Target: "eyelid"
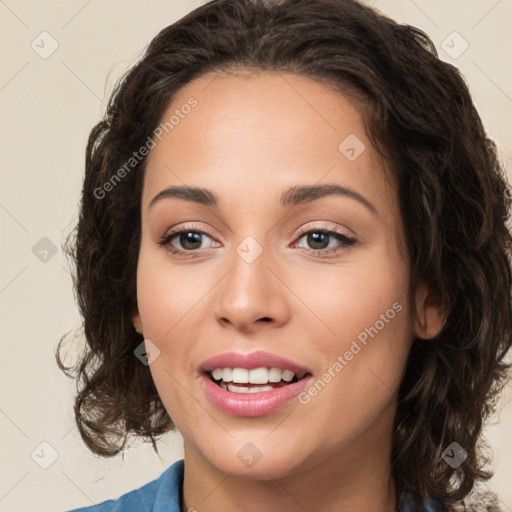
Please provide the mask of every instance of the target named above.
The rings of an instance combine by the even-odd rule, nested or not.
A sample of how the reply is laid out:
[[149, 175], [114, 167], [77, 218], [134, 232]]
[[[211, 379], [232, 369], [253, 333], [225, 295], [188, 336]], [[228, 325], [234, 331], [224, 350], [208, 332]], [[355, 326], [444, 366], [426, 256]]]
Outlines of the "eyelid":
[[331, 226], [325, 224], [320, 226], [318, 225], [310, 226], [309, 224], [299, 229], [296, 236], [299, 237], [307, 233], [318, 231], [325, 231], [334, 234], [338, 234], [347, 238], [355, 238], [355, 234], [351, 229], [346, 228], [347, 232], [345, 233], [339, 228]]
[[[344, 233], [338, 229], [324, 225], [325, 226], [307, 226], [300, 228], [296, 235], [292, 246], [296, 244], [301, 238], [310, 233], [322, 233], [337, 239], [341, 246], [321, 249], [300, 248], [307, 253], [312, 253], [318, 257], [326, 256], [329, 254], [337, 254], [349, 247], [358, 243], [357, 239], [351, 235]], [[172, 253], [184, 257], [194, 257], [202, 253], [207, 249], [198, 249], [188, 250], [176, 249], [170, 245], [170, 241], [175, 237], [185, 232], [195, 232], [206, 236], [216, 242], [215, 238], [203, 229], [193, 224], [181, 226], [172, 229], [161, 236], [158, 245], [165, 247]]]
[[330, 227], [325, 225], [323, 226], [318, 226], [301, 228], [293, 244], [296, 245], [299, 240], [309, 233], [322, 233], [338, 240], [339, 244], [337, 247], [318, 249], [302, 248], [302, 250], [319, 258], [323, 257], [336, 256], [348, 248], [357, 244], [358, 244], [358, 240], [353, 236], [344, 233], [337, 228]]
[[[198, 226], [193, 224], [189, 225], [180, 226], [176, 228], [172, 228], [159, 238], [160, 240], [159, 245], [166, 245], [171, 238], [184, 232], [196, 232], [207, 236], [213, 240], [216, 239], [206, 231]], [[192, 252], [191, 250], [186, 252]]]

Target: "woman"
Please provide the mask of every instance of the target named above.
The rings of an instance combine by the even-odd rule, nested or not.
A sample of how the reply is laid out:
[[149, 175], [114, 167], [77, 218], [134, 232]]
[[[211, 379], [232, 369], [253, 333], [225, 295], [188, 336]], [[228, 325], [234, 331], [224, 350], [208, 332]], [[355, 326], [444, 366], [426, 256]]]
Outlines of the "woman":
[[152, 483], [101, 505], [102, 511], [371, 511], [458, 511], [468, 493], [491, 475], [482, 468], [487, 459], [480, 446], [481, 429], [508, 374], [504, 358], [512, 342], [509, 198], [494, 144], [487, 137], [463, 79], [454, 67], [439, 60], [429, 37], [413, 27], [401, 25], [352, 0], [212, 0], [160, 32], [114, 91], [105, 118], [93, 128], [89, 139], [80, 218], [71, 254], [76, 260], [76, 285], [88, 348], [76, 368], [79, 390], [74, 407], [78, 426], [86, 445], [98, 455], [113, 456], [123, 449], [130, 434], [156, 443], [157, 437], [176, 427], [184, 437], [184, 456]]

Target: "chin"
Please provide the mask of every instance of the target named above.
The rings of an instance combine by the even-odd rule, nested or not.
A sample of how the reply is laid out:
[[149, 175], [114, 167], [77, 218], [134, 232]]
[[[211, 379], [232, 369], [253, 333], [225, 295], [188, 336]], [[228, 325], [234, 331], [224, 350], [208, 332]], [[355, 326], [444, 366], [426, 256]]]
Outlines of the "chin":
[[219, 472], [242, 478], [265, 481], [285, 478], [300, 473], [308, 458], [303, 454], [298, 454], [296, 449], [285, 450], [271, 443], [268, 438], [265, 442], [259, 442], [256, 438], [254, 442], [250, 441], [242, 443], [236, 440], [224, 447], [217, 446], [220, 450], [213, 453], [203, 452], [203, 456]]

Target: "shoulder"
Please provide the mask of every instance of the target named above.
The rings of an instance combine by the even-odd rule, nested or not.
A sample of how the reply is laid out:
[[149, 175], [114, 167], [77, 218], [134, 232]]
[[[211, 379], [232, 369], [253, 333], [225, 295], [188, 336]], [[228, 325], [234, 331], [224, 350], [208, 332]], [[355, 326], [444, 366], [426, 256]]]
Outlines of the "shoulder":
[[68, 512], [165, 512], [180, 512], [180, 498], [183, 479], [184, 463], [183, 458], [173, 464], [168, 468], [156, 479], [115, 499], [112, 499], [90, 506], [72, 510]]
[[[452, 505], [454, 512], [504, 512], [504, 509], [500, 507], [498, 500], [495, 496], [490, 496], [488, 494], [484, 497], [480, 496], [476, 497], [473, 495]], [[441, 510], [438, 504], [432, 500], [428, 500], [425, 505], [424, 512], [438, 512]], [[411, 512], [414, 507], [414, 500], [410, 500], [402, 510], [401, 512]]]
[[[499, 505], [499, 501], [496, 496], [487, 494], [485, 497], [479, 497], [475, 499], [475, 496], [469, 496], [462, 500], [457, 502], [452, 506], [454, 512], [504, 512], [504, 509]], [[439, 510], [433, 502], [429, 502], [426, 507], [425, 512], [436, 512]]]
[[504, 508], [500, 505], [500, 501], [497, 495], [484, 485], [478, 483], [473, 489], [464, 499], [456, 504], [455, 508], [456, 512], [503, 512]]
[[465, 500], [458, 502], [454, 507], [455, 512], [504, 512], [504, 509], [497, 503], [493, 501], [491, 502], [479, 502]]

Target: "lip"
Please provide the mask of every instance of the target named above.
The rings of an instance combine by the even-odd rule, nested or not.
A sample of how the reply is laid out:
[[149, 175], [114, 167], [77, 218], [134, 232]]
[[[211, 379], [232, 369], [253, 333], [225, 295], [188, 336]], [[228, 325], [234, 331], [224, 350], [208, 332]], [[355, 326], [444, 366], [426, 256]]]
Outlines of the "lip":
[[227, 352], [208, 359], [201, 364], [200, 369], [202, 373], [210, 372], [216, 368], [238, 368], [253, 369], [263, 367], [269, 368], [274, 367], [284, 370], [288, 369], [297, 374], [313, 373], [310, 369], [302, 366], [292, 361], [272, 353], [261, 351], [255, 351], [257, 352], [245, 353]]
[[309, 375], [294, 383], [270, 391], [254, 393], [238, 393], [225, 390], [212, 381], [206, 372], [201, 377], [205, 392], [211, 403], [221, 411], [234, 416], [242, 416], [249, 417], [262, 416], [276, 412], [300, 394], [313, 377]]
[[[292, 361], [272, 353], [260, 351], [249, 353], [242, 353], [230, 352], [221, 354], [208, 359], [201, 364], [200, 369], [202, 382], [205, 393], [212, 404], [221, 411], [234, 416], [243, 416], [250, 417], [267, 415], [277, 411], [283, 407], [299, 394], [313, 377], [310, 369]], [[303, 378], [294, 383], [269, 391], [254, 393], [238, 393], [225, 390], [212, 381], [209, 373], [216, 368], [244, 368], [248, 370], [263, 367], [271, 368], [275, 367], [284, 370], [290, 370], [299, 375], [306, 374]]]

